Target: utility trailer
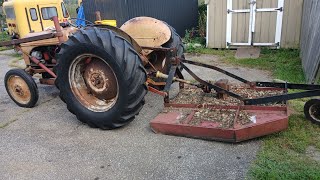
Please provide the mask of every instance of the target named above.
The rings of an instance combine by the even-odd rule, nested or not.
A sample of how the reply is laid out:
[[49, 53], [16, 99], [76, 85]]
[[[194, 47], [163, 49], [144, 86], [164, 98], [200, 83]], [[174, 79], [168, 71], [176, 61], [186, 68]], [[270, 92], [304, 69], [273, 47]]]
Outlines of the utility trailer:
[[[104, 25], [96, 25], [92, 24], [84, 28], [73, 27], [72, 23], [66, 24], [59, 24], [57, 17], [52, 17], [56, 29], [31, 34], [26, 38], [3, 42], [0, 46], [14, 46], [18, 50], [22, 52], [27, 68], [10, 70], [5, 77], [5, 87], [12, 100], [21, 107], [31, 108], [35, 106], [39, 97], [37, 86], [32, 77], [34, 74], [41, 73], [40, 83], [54, 85], [60, 90], [60, 97], [67, 105], [68, 110], [75, 115], [81, 121], [94, 128], [109, 129], [119, 128], [131, 122], [143, 107], [145, 94], [149, 91], [164, 96], [165, 107], [176, 109], [171, 112], [163, 112], [151, 122], [151, 128], [158, 133], [234, 142], [238, 142], [284, 130], [288, 125], [288, 118], [286, 101], [294, 99], [320, 96], [320, 85], [261, 82], [252, 82], [214, 66], [184, 59], [182, 41], [173, 28], [164, 22], [148, 17], [138, 17], [128, 21], [120, 28]], [[214, 70], [229, 76], [241, 82], [246, 89], [257, 90], [281, 91], [283, 93], [267, 97], [247, 98], [231, 90], [231, 85], [224, 81], [214, 83], [201, 79], [185, 64], [190, 64]], [[187, 103], [172, 103], [169, 97], [170, 88], [174, 82], [178, 82], [181, 91], [187, 86], [197, 89], [216, 98], [205, 104]], [[190, 124], [196, 114], [204, 110], [211, 114], [217, 110], [223, 111], [232, 110], [235, 114], [229, 127], [221, 127], [216, 122], [204, 121], [200, 119], [198, 124]], [[320, 99], [311, 99], [305, 104], [304, 111], [307, 119], [320, 125]], [[237, 120], [243, 111], [255, 114], [255, 120], [247, 124], [237, 124]], [[237, 104], [229, 105], [224, 100], [227, 96], [238, 100]], [[182, 70], [190, 74], [196, 82], [185, 80], [182, 74]], [[268, 103], [282, 102], [283, 107], [271, 107]], [[181, 109], [192, 111], [185, 117], [181, 118]], [[303, 92], [288, 94], [288, 89], [299, 89]], [[217, 105], [213, 103], [218, 100], [223, 104]]]

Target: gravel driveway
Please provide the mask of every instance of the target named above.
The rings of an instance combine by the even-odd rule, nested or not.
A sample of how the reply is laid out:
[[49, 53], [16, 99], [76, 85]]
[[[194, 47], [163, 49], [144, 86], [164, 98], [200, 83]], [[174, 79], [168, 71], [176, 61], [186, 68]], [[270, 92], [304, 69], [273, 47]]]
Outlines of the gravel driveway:
[[[103, 131], [91, 128], [81, 123], [67, 110], [66, 105], [58, 98], [58, 90], [54, 87], [39, 85], [40, 98], [37, 106], [32, 109], [26, 109], [20, 108], [14, 104], [6, 93], [3, 81], [5, 73], [10, 69], [7, 62], [13, 58], [0, 51], [0, 80], [0, 131], [0, 179], [85, 179], [178, 179], [243, 179], [259, 148], [259, 141], [250, 141], [239, 144], [231, 144], [187, 138], [153, 134], [149, 127], [149, 123], [163, 108], [161, 96], [150, 93], [146, 96], [146, 104], [138, 117], [126, 127], [110, 131]], [[205, 55], [197, 56], [187, 55], [187, 58], [196, 59], [202, 58], [217, 64], [226, 69], [239, 74], [252, 80], [270, 80], [267, 72], [243, 68], [234, 67], [221, 63], [218, 57]], [[202, 77], [208, 79], [217, 79], [221, 76], [190, 65], [196, 73], [200, 72]], [[261, 76], [256, 76], [257, 72]], [[11, 51], [4, 52], [11, 53]]]

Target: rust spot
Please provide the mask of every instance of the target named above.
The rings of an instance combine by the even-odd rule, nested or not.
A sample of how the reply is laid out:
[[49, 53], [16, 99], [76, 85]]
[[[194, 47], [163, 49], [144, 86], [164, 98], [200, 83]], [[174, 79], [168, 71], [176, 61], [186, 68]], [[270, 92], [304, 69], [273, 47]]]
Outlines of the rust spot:
[[[71, 89], [73, 93], [81, 104], [87, 108], [93, 111], [98, 112], [104, 112], [109, 110], [115, 103], [118, 97], [118, 83], [116, 77], [112, 68], [101, 58], [91, 54], [85, 54], [76, 58], [71, 65], [69, 75], [70, 78], [69, 81], [71, 85]], [[89, 56], [91, 59], [90, 64], [85, 64]]]
[[27, 104], [31, 99], [31, 93], [29, 88], [27, 84], [21, 77], [17, 76], [13, 76], [9, 77], [7, 82], [8, 90], [12, 97], [18, 102], [22, 104]]

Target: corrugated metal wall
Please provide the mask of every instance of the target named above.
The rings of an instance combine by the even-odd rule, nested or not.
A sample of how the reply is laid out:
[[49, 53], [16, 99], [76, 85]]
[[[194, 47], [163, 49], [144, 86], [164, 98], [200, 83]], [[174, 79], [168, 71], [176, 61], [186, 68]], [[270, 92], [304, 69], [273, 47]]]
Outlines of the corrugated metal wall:
[[[227, 0], [207, 0], [208, 8], [208, 35], [207, 39], [208, 47], [213, 48], [226, 48], [226, 32], [227, 10]], [[299, 48], [301, 24], [302, 11], [303, 7], [303, 0], [285, 0], [281, 41], [281, 48]], [[277, 12], [260, 12], [256, 14], [255, 34], [254, 32], [253, 42], [258, 43], [269, 43], [274, 42], [275, 38], [276, 22]], [[245, 13], [243, 14], [234, 14], [232, 17], [232, 41], [237, 42], [248, 42], [249, 18], [249, 13]], [[272, 8], [277, 7], [278, 0], [257, 0], [257, 8]], [[249, 9], [250, 5], [249, 4], [250, 0], [233, 0], [233, 9]]]
[[320, 75], [319, 71], [320, 63], [320, 49], [319, 51], [320, 45], [320, 4], [319, 0], [306, 0], [304, 3], [303, 17], [302, 21], [301, 40], [301, 56], [303, 67], [305, 74], [308, 83], [313, 83], [318, 81]]
[[119, 27], [128, 20], [135, 17], [140, 16], [147, 16], [156, 18], [165, 21], [176, 29], [180, 36], [185, 36], [185, 29], [190, 29], [197, 26], [198, 14], [198, 0], [83, 0], [86, 18], [91, 21], [95, 21], [95, 12], [100, 10], [102, 19], [116, 19]]

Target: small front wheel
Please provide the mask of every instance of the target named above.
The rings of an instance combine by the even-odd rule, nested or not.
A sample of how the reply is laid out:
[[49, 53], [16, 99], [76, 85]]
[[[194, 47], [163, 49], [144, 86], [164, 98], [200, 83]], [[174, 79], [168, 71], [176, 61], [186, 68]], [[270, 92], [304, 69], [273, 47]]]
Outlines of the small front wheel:
[[32, 77], [27, 72], [22, 69], [12, 69], [7, 72], [5, 76], [5, 87], [7, 92], [10, 97], [18, 106], [27, 108], [31, 108], [35, 106], [38, 100], [39, 96], [39, 94], [37, 86], [35, 82]]
[[308, 101], [307, 101], [304, 107], [304, 113], [307, 119], [311, 121], [313, 123], [320, 125], [320, 99], [312, 99]]

